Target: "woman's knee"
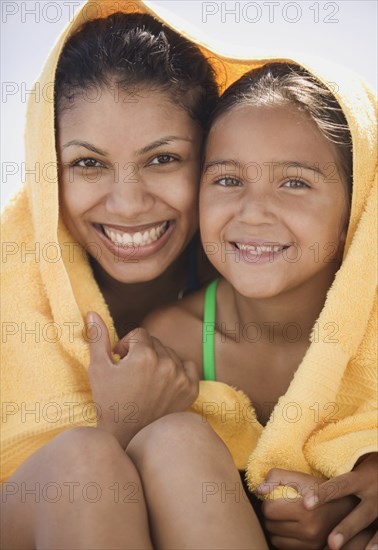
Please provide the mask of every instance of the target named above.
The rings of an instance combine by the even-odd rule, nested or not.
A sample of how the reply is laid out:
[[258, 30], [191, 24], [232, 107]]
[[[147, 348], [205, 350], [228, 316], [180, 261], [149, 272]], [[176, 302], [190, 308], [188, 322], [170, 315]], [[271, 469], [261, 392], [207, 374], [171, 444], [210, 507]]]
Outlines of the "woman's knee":
[[93, 503], [94, 490], [101, 490], [101, 479], [109, 481], [105, 476], [112, 475], [112, 464], [123, 458], [126, 466], [121, 472], [131, 472], [133, 479], [139, 479], [135, 466], [125, 454], [113, 436], [95, 429], [82, 427], [68, 430], [53, 439], [28, 458], [1, 487], [1, 520], [2, 542], [5, 548], [33, 548], [38, 525], [42, 525], [49, 512], [53, 511], [59, 514], [63, 507], [84, 499]]
[[75, 477], [89, 477], [95, 479], [105, 471], [109, 471], [123, 459], [127, 462], [128, 460], [116, 439], [110, 434], [94, 428], [78, 427], [63, 432], [42, 447], [27, 459], [12, 476], [9, 481], [17, 480], [19, 482], [31, 480], [38, 482], [48, 479], [63, 479]]
[[232, 463], [232, 458], [226, 446], [214, 431], [208, 422], [204, 421], [200, 415], [189, 412], [181, 412], [167, 415], [152, 423], [136, 434], [128, 446], [126, 452], [139, 469], [147, 461], [151, 461], [151, 456], [154, 463], [169, 464], [173, 458], [181, 460], [194, 456], [201, 456], [204, 460], [223, 457], [228, 462]]

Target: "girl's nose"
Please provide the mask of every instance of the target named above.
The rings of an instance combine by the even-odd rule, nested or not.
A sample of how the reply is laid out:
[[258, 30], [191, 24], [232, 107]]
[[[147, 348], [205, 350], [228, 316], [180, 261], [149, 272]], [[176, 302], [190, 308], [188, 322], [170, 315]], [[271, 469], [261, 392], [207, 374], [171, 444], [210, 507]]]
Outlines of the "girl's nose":
[[251, 183], [245, 187], [245, 191], [240, 198], [239, 205], [238, 216], [240, 221], [246, 223], [256, 225], [266, 223], [271, 223], [276, 217], [274, 201], [267, 187], [268, 186]]

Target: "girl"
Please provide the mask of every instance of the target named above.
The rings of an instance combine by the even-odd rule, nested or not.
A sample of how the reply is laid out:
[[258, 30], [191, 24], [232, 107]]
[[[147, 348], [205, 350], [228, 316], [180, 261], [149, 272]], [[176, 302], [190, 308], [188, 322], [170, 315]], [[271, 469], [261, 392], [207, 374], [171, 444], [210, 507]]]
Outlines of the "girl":
[[[200, 193], [200, 228], [205, 251], [222, 278], [178, 304], [149, 316], [143, 325], [155, 336], [176, 350], [181, 358], [195, 360], [200, 378], [217, 382], [202, 384], [200, 396], [193, 408], [211, 423], [230, 450], [239, 469], [246, 469], [249, 488], [254, 491], [272, 467], [318, 475], [314, 478], [283, 471], [273, 471], [259, 488], [260, 494], [291, 495], [277, 486], [294, 484], [303, 496], [321, 482], [320, 474], [328, 478], [351, 470], [357, 462], [361, 485], [356, 493], [363, 500], [348, 538], [376, 520], [375, 495], [371, 488], [376, 475], [369, 453], [375, 451], [376, 364], [373, 325], [370, 317], [374, 299], [375, 276], [359, 256], [362, 246], [370, 262], [375, 253], [369, 243], [374, 221], [373, 202], [367, 198], [374, 181], [373, 112], [368, 96], [360, 91], [358, 109], [352, 107], [353, 95], [343, 102], [353, 126], [355, 163], [352, 195], [352, 140], [346, 119], [332, 92], [304, 68], [282, 62], [267, 64], [246, 74], [224, 93], [213, 115], [207, 139]], [[323, 548], [327, 540], [331, 548], [340, 548], [345, 541], [334, 527], [355, 505], [352, 497], [325, 506], [321, 523], [313, 514], [307, 515], [302, 503], [287, 507], [269, 503], [263, 508], [272, 543], [280, 548]], [[364, 271], [363, 292], [357, 294], [361, 309], [352, 313], [367, 328], [355, 334], [343, 293], [348, 287], [348, 300], [354, 299], [353, 289], [358, 281], [355, 263]], [[364, 548], [372, 535], [364, 532], [350, 542], [350, 548]], [[365, 202], [371, 226], [366, 226], [360, 207]], [[365, 240], [352, 247], [351, 240], [355, 234], [364, 234]], [[339, 492], [338, 496], [356, 492], [352, 488]], [[234, 392], [224, 384], [240, 389]]]

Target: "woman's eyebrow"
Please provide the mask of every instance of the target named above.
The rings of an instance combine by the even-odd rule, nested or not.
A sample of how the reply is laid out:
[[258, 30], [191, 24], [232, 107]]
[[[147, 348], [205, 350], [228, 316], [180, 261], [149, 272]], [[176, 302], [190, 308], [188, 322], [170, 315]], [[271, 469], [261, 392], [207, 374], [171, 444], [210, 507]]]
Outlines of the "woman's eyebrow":
[[179, 136], [175, 136], [174, 135], [170, 136], [166, 136], [157, 140], [156, 140], [144, 147], [136, 151], [136, 155], [140, 156], [149, 152], [163, 145], [166, 145], [173, 141], [178, 141], [178, 140], [182, 141], [193, 142], [194, 140], [192, 139]]
[[75, 139], [68, 142], [62, 146], [62, 149], [65, 149], [71, 146], [80, 146], [85, 148], [93, 152], [103, 156], [108, 156], [107, 152], [96, 147], [92, 144], [88, 142], [80, 140], [75, 140]]

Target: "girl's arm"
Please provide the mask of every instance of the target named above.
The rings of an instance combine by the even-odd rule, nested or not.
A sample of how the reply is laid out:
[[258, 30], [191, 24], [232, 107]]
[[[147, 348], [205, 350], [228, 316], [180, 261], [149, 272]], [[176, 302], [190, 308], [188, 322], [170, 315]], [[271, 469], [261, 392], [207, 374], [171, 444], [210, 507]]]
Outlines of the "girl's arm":
[[[363, 529], [377, 523], [378, 511], [378, 453], [376, 452], [361, 457], [352, 471], [326, 481], [319, 486], [317, 492], [311, 491], [304, 497], [304, 505], [307, 510], [323, 509], [326, 504], [350, 495], [355, 495], [360, 501], [356, 507], [339, 523], [333, 529], [328, 538], [328, 543], [331, 549], [337, 550]], [[378, 544], [377, 532], [366, 547], [367, 550], [371, 550], [373, 546]]]
[[174, 349], [177, 354], [181, 359], [194, 361], [198, 371], [199, 378], [202, 379], [203, 375], [202, 366], [202, 329], [203, 307], [203, 290], [190, 295], [182, 300], [173, 304], [157, 310], [149, 314], [143, 321], [142, 326], [153, 336], [159, 339], [164, 345]]
[[281, 485], [293, 487], [299, 495], [293, 499], [289, 497], [272, 500], [267, 497], [263, 504], [263, 510], [265, 527], [269, 533], [272, 544], [279, 549], [301, 550], [322, 549], [327, 545], [327, 538], [332, 529], [347, 515], [352, 511], [356, 504], [356, 499], [350, 496], [328, 504], [315, 510], [305, 510], [303, 496], [317, 488], [325, 479], [297, 472], [279, 469], [274, 469], [269, 472], [265, 481], [257, 490], [259, 495], [268, 495], [274, 487]]
[[[272, 543], [279, 549], [323, 548], [328, 542], [327, 548], [334, 550], [341, 548], [371, 548], [373, 544], [372, 533], [365, 530], [377, 517], [376, 505], [377, 470], [373, 463], [373, 459], [369, 459], [368, 463], [362, 466], [362, 461], [352, 473], [326, 480], [300, 473], [277, 469], [270, 471], [265, 482], [258, 489], [259, 494], [268, 494], [274, 486], [280, 485], [293, 486], [301, 496], [295, 499], [266, 500], [263, 505], [266, 527], [271, 536]], [[358, 505], [358, 497], [361, 501]]]

